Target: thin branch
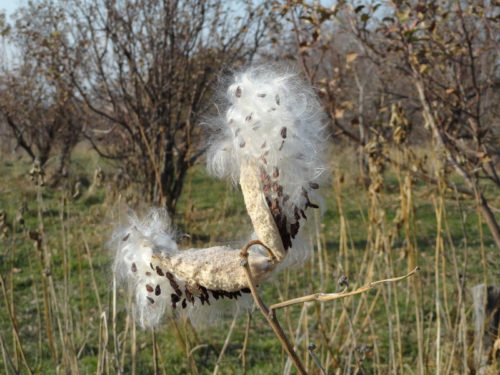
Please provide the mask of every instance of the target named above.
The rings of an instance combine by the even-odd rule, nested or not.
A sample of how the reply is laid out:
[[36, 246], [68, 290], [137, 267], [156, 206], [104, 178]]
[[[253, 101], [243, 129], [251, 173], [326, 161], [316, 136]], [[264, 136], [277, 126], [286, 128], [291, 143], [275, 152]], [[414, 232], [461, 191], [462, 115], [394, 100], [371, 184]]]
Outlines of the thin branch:
[[260, 241], [257, 240], [248, 242], [242, 249], [240, 255], [242, 259], [241, 261], [241, 265], [244, 269], [253, 298], [259, 309], [266, 319], [281, 343], [283, 348], [291, 359], [300, 374], [307, 374], [307, 373], [302, 363], [282, 329], [275, 315], [273, 310], [269, 310], [258, 294], [256, 288], [251, 272], [248, 261], [248, 249], [254, 245], [262, 245], [269, 251]]
[[316, 293], [311, 295], [300, 297], [279, 303], [270, 306], [271, 311], [296, 304], [308, 302], [313, 301], [318, 301], [323, 302], [343, 298], [354, 295], [363, 293], [381, 284], [399, 281], [407, 278], [413, 275], [421, 269], [417, 267], [407, 274], [403, 276], [392, 278], [371, 282], [353, 291], [344, 290], [338, 293]]

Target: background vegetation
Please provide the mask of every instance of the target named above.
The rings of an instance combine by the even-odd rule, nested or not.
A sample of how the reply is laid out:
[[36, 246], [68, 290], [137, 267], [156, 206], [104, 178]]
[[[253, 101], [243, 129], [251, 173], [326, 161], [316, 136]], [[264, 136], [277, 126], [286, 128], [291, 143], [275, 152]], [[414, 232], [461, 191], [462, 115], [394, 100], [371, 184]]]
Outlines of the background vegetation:
[[250, 2], [187, 1], [31, 1], [10, 18], [0, 17], [2, 37], [8, 46], [1, 60], [0, 95], [1, 162], [0, 167], [0, 368], [7, 373], [224, 373], [275, 374], [295, 372], [261, 315], [243, 312], [234, 320], [228, 316], [211, 329], [168, 318], [156, 332], [142, 331], [134, 325], [130, 297], [115, 285], [106, 240], [129, 206], [140, 211], [151, 205], [165, 205], [179, 228], [181, 247], [202, 247], [246, 239], [251, 229], [239, 192], [227, 182], [216, 181], [205, 174], [203, 164], [204, 136], [201, 124], [217, 107], [213, 94], [227, 71], [252, 63], [292, 63], [316, 89], [323, 103], [331, 131], [331, 187], [324, 189], [326, 211], [322, 217], [308, 218], [316, 224], [310, 239], [315, 255], [305, 268], [286, 272], [261, 288], [265, 301], [274, 302], [319, 291], [340, 291], [339, 278], [346, 275], [350, 289], [374, 280], [400, 275], [420, 265], [421, 273], [405, 282], [380, 287], [366, 294], [328, 303], [308, 303], [279, 311], [279, 318], [311, 373], [321, 373], [308, 348], [315, 344], [314, 354], [330, 374], [427, 374], [498, 373], [498, 329], [490, 326], [491, 318], [476, 329], [472, 286], [500, 284], [499, 178], [496, 171], [500, 149], [498, 35], [499, 4], [492, 1], [386, 1], [372, 2], [340, 1], [331, 7], [300, 1], [278, 1], [255, 5]]

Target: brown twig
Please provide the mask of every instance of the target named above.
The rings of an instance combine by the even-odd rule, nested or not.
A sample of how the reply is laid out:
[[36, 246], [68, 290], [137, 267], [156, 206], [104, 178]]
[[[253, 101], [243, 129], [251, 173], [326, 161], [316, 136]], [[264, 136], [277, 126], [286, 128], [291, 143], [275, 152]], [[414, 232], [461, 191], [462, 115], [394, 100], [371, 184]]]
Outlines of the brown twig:
[[344, 290], [338, 293], [316, 293], [311, 295], [300, 297], [286, 301], [275, 304], [270, 306], [270, 310], [272, 311], [276, 309], [286, 307], [291, 305], [313, 301], [321, 301], [319, 302], [329, 301], [346, 297], [358, 294], [363, 293], [381, 284], [391, 282], [399, 281], [407, 278], [413, 275], [418, 271], [419, 271], [419, 267], [417, 267], [409, 273], [403, 276], [392, 278], [371, 282], [353, 291], [347, 292], [349, 291]]
[[248, 250], [251, 246], [258, 245], [264, 246], [270, 255], [273, 253], [259, 240], [255, 240], [247, 243], [242, 249], [240, 255], [242, 259], [241, 264], [244, 269], [253, 298], [258, 307], [270, 325], [287, 353], [301, 375], [307, 373], [301, 361], [294, 350], [283, 331], [276, 317], [275, 312], [276, 309], [307, 302], [314, 301], [321, 301], [319, 302], [329, 301], [363, 293], [381, 284], [399, 281], [407, 278], [419, 271], [419, 267], [417, 267], [407, 274], [403, 276], [380, 280], [369, 283], [353, 291], [344, 290], [338, 293], [318, 293], [293, 299], [272, 305], [268, 308], [264, 303], [258, 294], [256, 288], [251, 272], [248, 261]]
[[242, 249], [240, 255], [242, 259], [241, 264], [244, 269], [253, 298], [258, 307], [272, 328], [281, 343], [283, 348], [291, 359], [300, 374], [307, 374], [307, 373], [303, 365], [283, 331], [277, 319], [273, 310], [270, 311], [258, 294], [256, 288], [251, 272], [248, 261], [248, 249], [254, 245], [261, 245], [265, 247], [260, 241], [254, 240], [246, 244]]

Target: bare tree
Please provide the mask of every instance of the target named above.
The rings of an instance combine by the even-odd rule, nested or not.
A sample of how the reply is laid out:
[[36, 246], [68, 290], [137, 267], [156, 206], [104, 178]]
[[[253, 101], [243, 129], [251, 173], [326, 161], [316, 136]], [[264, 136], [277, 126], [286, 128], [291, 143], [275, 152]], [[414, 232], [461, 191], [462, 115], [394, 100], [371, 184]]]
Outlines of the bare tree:
[[[196, 161], [205, 147], [196, 143], [200, 133], [199, 118], [210, 108], [206, 98], [223, 69], [248, 63], [263, 41], [267, 25], [265, 7], [257, 11], [248, 0], [229, 4], [223, 1], [173, 0], [103, 1], [69, 1], [75, 32], [71, 45], [85, 46], [87, 52], [83, 74], [75, 72], [72, 79], [87, 106], [103, 120], [100, 126], [87, 129], [87, 135], [102, 156], [124, 160], [127, 171], [144, 187], [143, 193], [152, 201], [165, 206], [170, 213], [174, 212], [188, 168]], [[95, 139], [108, 139], [106, 147]]]
[[78, 141], [83, 122], [79, 101], [74, 97], [75, 90], [66, 73], [67, 60], [62, 47], [67, 36], [65, 18], [61, 8], [54, 6], [50, 3], [42, 4], [30, 3], [28, 7], [20, 10], [10, 36], [13, 50], [12, 54], [15, 59], [2, 67], [3, 72], [0, 81], [0, 112], [17, 143], [33, 159], [38, 159], [42, 167], [57, 150], [60, 157], [58, 172], [62, 173], [66, 169], [71, 150]]
[[[438, 154], [443, 156], [446, 176], [442, 176], [450, 187], [475, 198], [497, 245], [500, 249], [500, 228], [485, 195], [487, 185], [500, 187], [500, 179], [496, 169], [500, 154], [498, 139], [498, 87], [499, 83], [498, 58], [499, 44], [498, 33], [494, 32], [498, 18], [493, 3], [486, 1], [476, 0], [468, 2], [424, 1], [373, 2], [353, 1], [333, 9], [324, 7], [319, 4], [311, 5], [303, 1], [285, 3], [284, 8], [292, 21], [297, 37], [299, 56], [305, 73], [311, 80], [316, 79], [334, 124], [341, 132], [364, 147], [369, 148], [367, 135], [398, 144], [402, 140], [396, 133], [409, 135], [410, 127], [392, 126], [388, 113], [395, 115], [405, 107], [410, 116], [410, 123], [423, 125], [411, 129], [432, 139]], [[345, 54], [347, 60], [335, 68], [341, 70], [357, 59], [351, 86], [357, 88], [358, 95], [341, 81], [331, 67], [324, 82], [316, 78], [323, 65], [317, 56], [323, 56], [320, 51], [329, 51], [331, 46], [325, 28], [327, 21], [338, 19], [350, 36], [352, 52]], [[363, 119], [368, 113], [364, 100], [369, 91], [373, 95], [371, 106], [386, 114], [383, 118], [372, 117], [371, 126]], [[426, 181], [437, 183], [439, 179], [424, 171], [416, 171], [407, 164], [406, 169]], [[463, 184], [453, 185], [447, 175], [452, 171], [462, 178]], [[344, 118], [342, 102], [348, 105], [350, 114], [357, 113], [358, 118]], [[349, 121], [360, 125], [360, 133], [356, 134], [349, 126]], [[391, 162], [390, 155], [377, 151], [382, 159]], [[339, 103], [338, 99], [347, 94], [350, 98]], [[393, 111], [386, 110], [396, 103]], [[308, 59], [314, 53], [316, 58]]]

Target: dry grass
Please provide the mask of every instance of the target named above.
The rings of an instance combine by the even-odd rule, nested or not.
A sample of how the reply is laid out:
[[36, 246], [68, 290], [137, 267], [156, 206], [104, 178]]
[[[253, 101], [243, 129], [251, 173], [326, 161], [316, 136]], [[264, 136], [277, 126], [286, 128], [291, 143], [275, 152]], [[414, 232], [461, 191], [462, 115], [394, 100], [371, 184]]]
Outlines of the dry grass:
[[[350, 159], [352, 152], [346, 151], [345, 155], [336, 155], [333, 163], [332, 189], [325, 191], [327, 209], [323, 218], [310, 217], [316, 224], [311, 240], [315, 255], [304, 269], [287, 271], [275, 280], [258, 288], [267, 305], [316, 292], [337, 292], [343, 289], [337, 281], [346, 275], [351, 290], [375, 280], [399, 276], [420, 265], [421, 273], [400, 283], [380, 286], [366, 293], [331, 302], [308, 302], [278, 310], [277, 317], [309, 373], [320, 374], [318, 363], [330, 374], [466, 374], [474, 367], [473, 342], [474, 315], [470, 287], [482, 283], [500, 283], [500, 261], [498, 252], [472, 200], [438, 186], [428, 186], [412, 179], [404, 170], [390, 169], [372, 176], [372, 182], [381, 181], [380, 189], [366, 187], [360, 182], [355, 161]], [[89, 194], [88, 187], [98, 160], [87, 153], [76, 154], [72, 169], [82, 182], [80, 195], [73, 198], [75, 181], [62, 188], [37, 187], [28, 179], [29, 163], [3, 157], [1, 163], [0, 208], [6, 212], [5, 232], [0, 240], [0, 271], [2, 279], [0, 311], [0, 373], [189, 374], [287, 374], [296, 371], [261, 315], [242, 313], [235, 321], [230, 317], [212, 328], [193, 327], [187, 322], [167, 319], [157, 332], [142, 331], [134, 325], [130, 297], [115, 285], [105, 244], [114, 223], [120, 218], [123, 202], [134, 204], [134, 195], [113, 193], [109, 176], [112, 167], [105, 168], [106, 183]], [[182, 231], [191, 234], [182, 240], [182, 246], [205, 246], [233, 239], [245, 239], [250, 229], [240, 194], [226, 184], [210, 180], [199, 167], [190, 173], [176, 220]], [[427, 150], [429, 168], [439, 171], [440, 166]], [[499, 363], [493, 363], [492, 374], [499, 369]]]

